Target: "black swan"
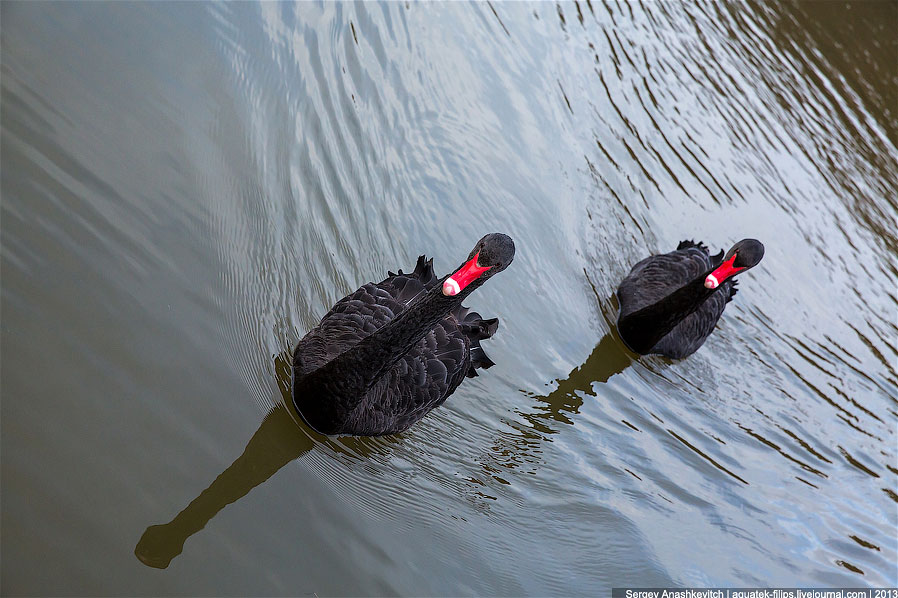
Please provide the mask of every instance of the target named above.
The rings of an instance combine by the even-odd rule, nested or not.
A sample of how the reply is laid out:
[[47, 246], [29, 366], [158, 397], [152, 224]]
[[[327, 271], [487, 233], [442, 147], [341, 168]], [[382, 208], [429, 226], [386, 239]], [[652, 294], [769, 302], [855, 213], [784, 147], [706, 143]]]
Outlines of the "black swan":
[[462, 306], [462, 301], [489, 278], [505, 269], [513, 260], [515, 250], [513, 240], [504, 234], [494, 233], [485, 236], [477, 243], [465, 262], [452, 275], [437, 279], [431, 261], [419, 256], [414, 272], [393, 274], [378, 284], [368, 283], [335, 304], [318, 325], [299, 341], [293, 355], [293, 401], [299, 413], [310, 426], [320, 433], [373, 436], [401, 432], [424, 417], [430, 410], [444, 402], [466, 377], [475, 377], [477, 368], [488, 368], [493, 365], [480, 346], [480, 341], [492, 336], [498, 328], [498, 319], [485, 320]]
[[682, 241], [675, 251], [646, 258], [635, 265], [616, 291], [620, 302], [618, 330], [625, 343], [634, 351], [641, 354], [659, 354], [678, 359], [691, 355], [702, 345], [713, 330], [726, 305], [736, 293], [736, 281], [732, 277], [757, 265], [764, 255], [764, 245], [755, 239], [745, 239], [735, 244], [724, 257], [723, 251], [713, 257], [702, 242]]

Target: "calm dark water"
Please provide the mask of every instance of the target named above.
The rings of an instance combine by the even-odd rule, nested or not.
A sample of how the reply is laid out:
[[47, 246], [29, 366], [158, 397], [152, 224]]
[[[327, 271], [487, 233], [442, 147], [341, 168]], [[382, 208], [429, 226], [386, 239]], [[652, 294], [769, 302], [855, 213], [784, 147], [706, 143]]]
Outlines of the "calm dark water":
[[[896, 215], [898, 211], [898, 4], [582, 3], [2, 3], [2, 592], [6, 595], [598, 595], [620, 585], [896, 586], [898, 551]], [[290, 409], [288, 351], [338, 298], [427, 252], [441, 273], [458, 264], [478, 238], [491, 230], [510, 234], [519, 248], [514, 265], [471, 297], [470, 306], [502, 323], [486, 350], [497, 364], [407, 433], [379, 439], [327, 439], [304, 428]], [[615, 337], [613, 290], [635, 261], [693, 238], [723, 249], [745, 236], [763, 240], [767, 257], [748, 275], [712, 338], [688, 361], [634, 358]]]

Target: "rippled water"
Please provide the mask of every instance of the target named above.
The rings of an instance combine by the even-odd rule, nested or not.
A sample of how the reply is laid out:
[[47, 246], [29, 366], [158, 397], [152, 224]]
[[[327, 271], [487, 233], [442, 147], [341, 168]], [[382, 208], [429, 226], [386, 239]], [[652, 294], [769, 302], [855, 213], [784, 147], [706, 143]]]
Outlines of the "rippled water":
[[[898, 83], [897, 4], [602, 4], [574, 3], [2, 4], [2, 590], [4, 594], [427, 595], [594, 595], [621, 584], [898, 586], [898, 506], [896, 336]], [[440, 274], [458, 264], [481, 234], [507, 232], [518, 244], [516, 262], [467, 301], [502, 325], [485, 349], [498, 366], [464, 384], [448, 402], [405, 434], [377, 439], [321, 438], [299, 423], [290, 405], [288, 355], [292, 346], [344, 294], [428, 253]], [[615, 336], [615, 286], [637, 260], [693, 237], [718, 250], [746, 236], [763, 240], [767, 257], [741, 282], [741, 291], [704, 347], [683, 362], [635, 357]]]

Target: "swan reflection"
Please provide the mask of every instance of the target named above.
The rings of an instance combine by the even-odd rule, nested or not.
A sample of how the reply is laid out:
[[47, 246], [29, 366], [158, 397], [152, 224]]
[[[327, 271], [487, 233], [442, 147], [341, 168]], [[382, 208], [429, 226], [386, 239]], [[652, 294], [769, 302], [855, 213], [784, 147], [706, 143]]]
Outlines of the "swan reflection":
[[[281, 400], [265, 417], [239, 457], [204, 490], [168, 523], [148, 526], [135, 547], [135, 555], [145, 565], [156, 568], [165, 568], [182, 552], [186, 540], [204, 528], [215, 515], [228, 505], [235, 502], [266, 481], [285, 465], [307, 453], [318, 444], [326, 444], [338, 452], [350, 452], [365, 457], [374, 447], [358, 438], [333, 439], [316, 433], [299, 420], [291, 408], [291, 374], [290, 355], [286, 353], [275, 357], [275, 369]], [[583, 364], [572, 370], [566, 378], [558, 380], [556, 389], [544, 397], [534, 397], [539, 403], [534, 412], [520, 414], [531, 426], [516, 424], [514, 433], [500, 435], [491, 450], [493, 462], [500, 459], [502, 467], [514, 469], [519, 462], [532, 460], [548, 436], [557, 432], [550, 422], [573, 423], [569, 416], [578, 412], [586, 395], [594, 396], [593, 383], [603, 383], [628, 367], [633, 362], [633, 357], [613, 328], [603, 337]]]
[[[607, 382], [610, 378], [628, 368], [639, 356], [627, 348], [606, 314], [606, 319], [609, 329], [583, 363], [575, 368], [564, 378], [557, 379], [555, 389], [543, 396], [524, 391], [533, 401], [530, 411], [516, 410], [516, 414], [524, 420], [506, 421], [507, 425], [513, 429], [498, 434], [488, 451], [481, 455], [479, 461], [487, 476], [504, 483], [500, 473], [502, 469], [509, 470], [524, 469], [532, 472], [539, 468], [542, 461], [541, 455], [552, 436], [561, 430], [557, 423], [574, 425], [573, 415], [578, 414], [587, 396], [595, 397], [594, 385]], [[605, 304], [610, 306], [614, 303], [610, 300]]]
[[282, 399], [266, 416], [241, 455], [169, 523], [151, 526], [146, 529], [135, 548], [135, 554], [139, 560], [150, 567], [165, 568], [182, 552], [185, 541], [204, 527], [223, 508], [245, 496], [254, 488], [267, 480], [285, 465], [309, 451], [319, 442], [327, 442], [326, 437], [321, 437], [296, 420], [290, 410], [290, 357], [286, 354], [275, 357], [275, 371]]

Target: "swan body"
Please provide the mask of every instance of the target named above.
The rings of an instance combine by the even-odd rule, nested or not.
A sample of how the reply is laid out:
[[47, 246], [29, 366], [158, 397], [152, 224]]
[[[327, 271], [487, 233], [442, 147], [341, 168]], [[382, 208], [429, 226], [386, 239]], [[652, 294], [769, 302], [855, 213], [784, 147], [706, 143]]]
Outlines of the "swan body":
[[649, 257], [637, 263], [620, 284], [617, 293], [620, 304], [618, 328], [622, 338], [631, 349], [640, 354], [659, 354], [676, 359], [687, 357], [696, 351], [712, 333], [727, 304], [737, 294], [735, 275], [756, 265], [763, 258], [764, 249], [761, 243], [753, 239], [746, 239], [736, 244], [725, 256], [723, 251], [712, 257], [704, 244], [691, 241], [682, 241], [675, 251]]
[[487, 279], [505, 268], [513, 260], [514, 244], [509, 237], [495, 233], [480, 240], [465, 263], [453, 275], [437, 279], [431, 261], [420, 256], [413, 272], [392, 274], [379, 283], [367, 283], [335, 304], [318, 325], [301, 339], [293, 354], [293, 400], [298, 411], [311, 427], [324, 434], [380, 435], [401, 432], [420, 420], [432, 409], [443, 403], [467, 377], [477, 376], [477, 368], [490, 368], [493, 364], [480, 346], [480, 341], [491, 337], [498, 328], [498, 319], [485, 319], [461, 305], [462, 300]]

